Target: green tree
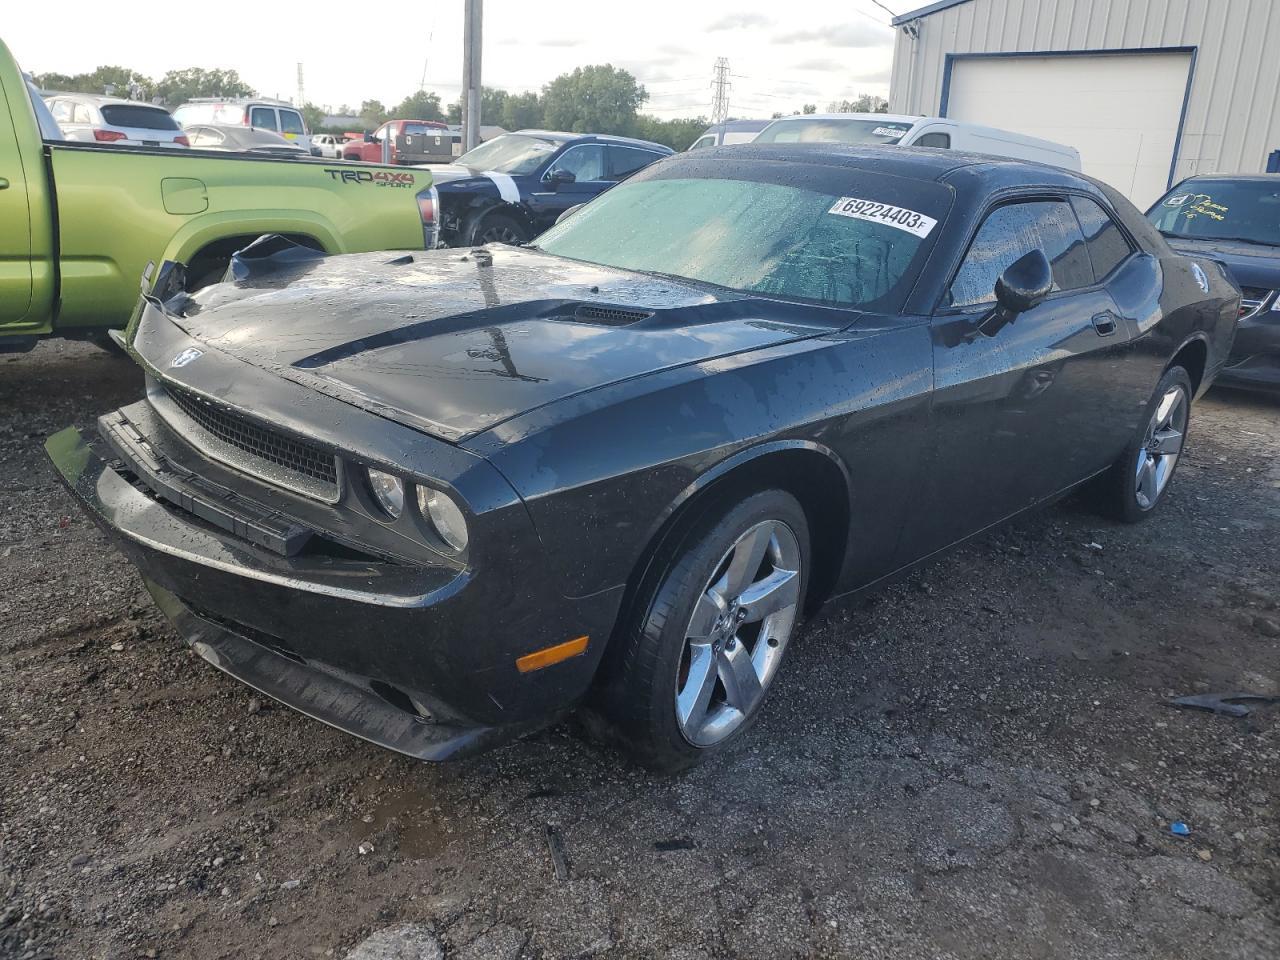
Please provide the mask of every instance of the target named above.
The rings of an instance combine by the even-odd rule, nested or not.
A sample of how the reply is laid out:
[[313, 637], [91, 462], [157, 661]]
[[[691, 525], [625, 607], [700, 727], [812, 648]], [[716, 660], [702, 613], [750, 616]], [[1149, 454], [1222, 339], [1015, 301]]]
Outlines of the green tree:
[[135, 90], [139, 98], [144, 99], [150, 97], [156, 85], [153, 80], [140, 73], [129, 68], [118, 66], [99, 66], [93, 72], [74, 75], [69, 75], [52, 72], [35, 76], [34, 80], [41, 89], [52, 91], [104, 94], [109, 88], [114, 96], [129, 98]]
[[885, 98], [868, 94], [861, 94], [853, 100], [840, 100], [828, 104], [827, 112], [838, 113], [888, 113], [888, 102]]
[[637, 117], [634, 132], [637, 137], [666, 145], [677, 151], [686, 150], [710, 125], [705, 117], [664, 120], [650, 115], [641, 115]]
[[325, 111], [320, 107], [312, 103], [308, 102], [302, 107], [300, 111], [302, 115], [307, 129], [313, 132], [318, 132], [322, 128], [325, 115]]
[[647, 92], [628, 71], [606, 64], [580, 67], [555, 79], [545, 87], [543, 93], [544, 123], [550, 128], [579, 132], [626, 134], [634, 131], [638, 108], [649, 98]]
[[805, 115], [812, 115], [817, 113], [817, 104], [804, 104], [802, 108], [802, 113]]
[[544, 124], [544, 112], [542, 102], [537, 92], [529, 91], [522, 93], [509, 95], [506, 99], [499, 119], [495, 121], [501, 126], [510, 131], [533, 128], [541, 128]]
[[[511, 96], [508, 92], [499, 88], [482, 87], [481, 98], [481, 124], [486, 125], [506, 125], [503, 121], [506, 105]], [[461, 123], [461, 98], [448, 106], [446, 120], [450, 123], [456, 124]]]
[[161, 97], [167, 105], [176, 106], [197, 97], [218, 97], [237, 98], [255, 96], [255, 90], [241, 79], [235, 70], [192, 68], [168, 71], [155, 87], [155, 95]]
[[411, 119], [435, 121], [440, 121], [444, 120], [439, 94], [423, 90], [419, 91], [407, 97], [390, 112], [393, 117], [399, 119]]
[[389, 118], [387, 110], [384, 104], [377, 100], [366, 100], [361, 104], [359, 115], [363, 129], [371, 131]]

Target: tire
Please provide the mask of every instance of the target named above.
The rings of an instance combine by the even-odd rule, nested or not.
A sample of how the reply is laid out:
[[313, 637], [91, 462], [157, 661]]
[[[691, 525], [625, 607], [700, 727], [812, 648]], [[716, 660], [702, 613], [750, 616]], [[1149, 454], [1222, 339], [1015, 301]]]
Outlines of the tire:
[[490, 213], [481, 220], [474, 231], [472, 245], [479, 246], [491, 243], [503, 243], [511, 245], [522, 245], [530, 239], [529, 231], [521, 223], [511, 216], [500, 213]]
[[[620, 644], [597, 707], [624, 749], [643, 765], [669, 774], [694, 766], [734, 746], [754, 725], [800, 618], [811, 553], [808, 526], [803, 508], [789, 493], [767, 489], [711, 516], [684, 538], [637, 596], [634, 618], [614, 640]], [[744, 594], [746, 585], [757, 589]]]
[[1165, 372], [1144, 412], [1140, 429], [1115, 464], [1099, 479], [1094, 492], [1096, 504], [1102, 512], [1117, 520], [1128, 523], [1140, 522], [1151, 516], [1163, 501], [1184, 446], [1190, 419], [1193, 388], [1188, 371], [1175, 365]]

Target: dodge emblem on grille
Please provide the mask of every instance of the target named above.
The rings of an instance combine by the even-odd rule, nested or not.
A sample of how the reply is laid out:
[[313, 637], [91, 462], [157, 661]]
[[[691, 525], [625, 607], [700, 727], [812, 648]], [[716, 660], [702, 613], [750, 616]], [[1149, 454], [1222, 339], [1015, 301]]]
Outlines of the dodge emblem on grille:
[[203, 351], [195, 348], [187, 348], [175, 356], [171, 362], [169, 367], [176, 368], [184, 367], [202, 356]]

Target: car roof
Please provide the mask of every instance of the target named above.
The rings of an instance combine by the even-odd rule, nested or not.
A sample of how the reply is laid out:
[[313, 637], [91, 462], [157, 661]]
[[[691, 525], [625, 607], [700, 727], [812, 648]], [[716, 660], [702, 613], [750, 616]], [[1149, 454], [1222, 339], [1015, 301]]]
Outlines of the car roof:
[[47, 94], [46, 98], [69, 99], [90, 103], [98, 106], [122, 104], [147, 108], [168, 112], [164, 107], [144, 101], [134, 100], [112, 96], [71, 92], [69, 93], [56, 92]]
[[673, 152], [670, 147], [655, 142], [615, 135], [567, 132], [538, 129], [521, 129], [510, 133], [521, 135], [534, 136], [557, 140], [561, 142], [577, 141], [592, 142], [607, 142], [640, 147], [666, 153]]
[[1209, 172], [1196, 174], [1185, 178], [1182, 182], [1198, 180], [1229, 180], [1271, 182], [1280, 181], [1280, 173], [1263, 173], [1251, 172], [1243, 173], [1221, 172]]
[[838, 167], [871, 169], [878, 173], [923, 180], [943, 181], [962, 169], [968, 174], [967, 183], [980, 183], [990, 189], [1023, 183], [1062, 187], [1092, 187], [1096, 183], [1092, 179], [1061, 167], [1030, 161], [945, 149], [872, 145], [853, 145], [819, 142], [801, 144], [754, 143], [703, 148], [688, 157], [692, 159], [745, 160], [797, 162]]
[[845, 113], [824, 113], [800, 114], [776, 118], [769, 123], [778, 123], [790, 121], [823, 120], [840, 120], [844, 119], [863, 120], [873, 120], [883, 122], [898, 123], [911, 125], [930, 118], [919, 116], [899, 115], [880, 113], [864, 113], [849, 112]]
[[759, 132], [776, 121], [772, 119], [739, 119], [726, 121], [720, 124], [713, 124], [706, 129], [702, 136], [718, 131], [751, 132]]

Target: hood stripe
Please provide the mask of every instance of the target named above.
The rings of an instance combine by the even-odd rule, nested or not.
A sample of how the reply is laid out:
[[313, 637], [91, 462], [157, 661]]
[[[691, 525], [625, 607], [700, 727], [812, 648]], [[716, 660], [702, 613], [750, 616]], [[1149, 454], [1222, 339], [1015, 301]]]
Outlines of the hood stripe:
[[512, 177], [504, 173], [487, 171], [482, 174], [491, 180], [497, 188], [501, 198], [506, 202], [515, 204], [521, 202], [520, 192]]

